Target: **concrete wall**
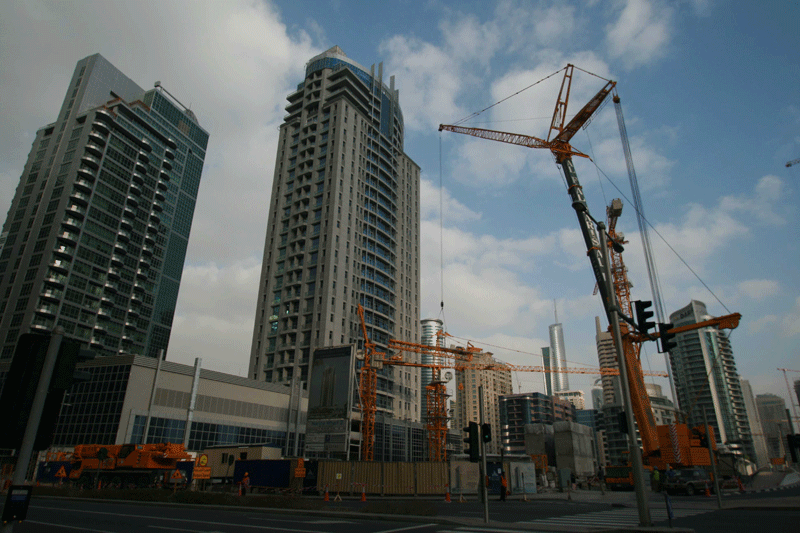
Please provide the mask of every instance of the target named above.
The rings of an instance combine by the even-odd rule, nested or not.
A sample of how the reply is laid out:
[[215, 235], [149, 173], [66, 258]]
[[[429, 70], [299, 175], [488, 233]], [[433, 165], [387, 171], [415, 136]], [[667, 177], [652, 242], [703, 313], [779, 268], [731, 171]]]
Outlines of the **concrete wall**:
[[568, 468], [577, 475], [592, 475], [596, 471], [592, 431], [589, 427], [571, 422], [557, 422], [553, 424], [556, 464], [559, 469]]

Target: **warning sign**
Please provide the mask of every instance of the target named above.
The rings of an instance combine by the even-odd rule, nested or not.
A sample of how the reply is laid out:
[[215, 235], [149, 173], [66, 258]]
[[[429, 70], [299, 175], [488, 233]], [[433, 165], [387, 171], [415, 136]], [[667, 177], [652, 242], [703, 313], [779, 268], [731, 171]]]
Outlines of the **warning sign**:
[[180, 481], [184, 479], [184, 477], [180, 470], [176, 469], [172, 474], [170, 480], [172, 482], [176, 482]]
[[304, 466], [304, 462], [302, 458], [298, 459], [297, 467], [295, 468], [295, 472], [294, 474], [295, 478], [304, 478], [306, 474], [306, 470]]
[[193, 479], [210, 479], [211, 475], [211, 467], [205, 466], [195, 466], [192, 475]]
[[208, 465], [208, 458], [207, 454], [202, 454], [200, 455], [199, 455], [196, 462], [196, 466], [203, 467], [209, 466]]
[[67, 476], [67, 474], [64, 466], [62, 465], [58, 471], [55, 475], [56, 478], [66, 478]]

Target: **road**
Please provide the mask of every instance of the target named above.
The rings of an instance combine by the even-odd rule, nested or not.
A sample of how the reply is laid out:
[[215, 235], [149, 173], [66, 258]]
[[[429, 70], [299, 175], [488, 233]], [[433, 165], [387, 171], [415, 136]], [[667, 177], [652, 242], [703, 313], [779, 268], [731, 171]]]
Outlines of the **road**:
[[[483, 524], [483, 506], [474, 500], [463, 503], [425, 500], [438, 512], [436, 517], [393, 517], [360, 516], [359, 510], [367, 505], [355, 499], [337, 503], [322, 511], [277, 512], [270, 510], [256, 510], [102, 501], [72, 500], [34, 497], [25, 522], [14, 527], [16, 533], [63, 533], [79, 531], [90, 533], [166, 532], [233, 533], [284, 531], [290, 533], [435, 533], [524, 530], [531, 531], [576, 531], [584, 533], [601, 530], [635, 528], [638, 524], [638, 514], [632, 493], [576, 494], [570, 501], [563, 494], [540, 495], [529, 501], [514, 499], [504, 502], [490, 501], [490, 525]], [[696, 533], [788, 531], [791, 524], [800, 524], [800, 486], [776, 492], [740, 496], [725, 495], [723, 509], [717, 509], [716, 498], [677, 496], [670, 497], [674, 515], [672, 526], [676, 528], [692, 528]], [[667, 528], [669, 522], [663, 495], [649, 494], [652, 521], [656, 527]]]

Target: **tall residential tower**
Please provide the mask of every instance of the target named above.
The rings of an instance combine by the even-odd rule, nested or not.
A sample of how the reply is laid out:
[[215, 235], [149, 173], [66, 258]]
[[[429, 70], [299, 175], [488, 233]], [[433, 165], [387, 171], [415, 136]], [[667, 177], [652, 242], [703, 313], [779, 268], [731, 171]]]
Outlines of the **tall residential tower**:
[[209, 134], [199, 124], [196, 117], [159, 87], [145, 91], [97, 53], [77, 63], [56, 121], [38, 130], [3, 228], [4, 245], [0, 254], [0, 340], [3, 360], [12, 357], [19, 334], [34, 330], [50, 331], [56, 326], [63, 326], [66, 336], [85, 341], [100, 355], [134, 354], [156, 357], [168, 344]]
[[[679, 408], [688, 418], [687, 423], [692, 427], [703, 424], [703, 410], [705, 409], [709, 425], [713, 426], [718, 442], [726, 445], [731, 449], [752, 458], [757, 457], [751, 433], [739, 376], [737, 372], [732, 347], [727, 335], [715, 327], [708, 327], [676, 335], [677, 347], [669, 353], [677, 391]], [[710, 318], [704, 303], [692, 299], [689, 305], [671, 314], [670, 321], [675, 327], [701, 322]]]
[[[296, 378], [307, 386], [310, 361], [316, 348], [363, 342], [357, 307], [363, 305], [368, 336], [383, 352], [390, 337], [419, 343], [420, 168], [403, 152], [404, 124], [393, 76], [384, 84], [382, 67], [367, 69], [348, 58], [339, 47], [334, 47], [307, 62], [305, 78], [287, 98], [286, 116], [280, 128], [251, 352], [249, 376], [253, 379], [286, 383]], [[420, 421], [419, 370], [388, 367], [378, 373], [377, 412], [411, 420]]]

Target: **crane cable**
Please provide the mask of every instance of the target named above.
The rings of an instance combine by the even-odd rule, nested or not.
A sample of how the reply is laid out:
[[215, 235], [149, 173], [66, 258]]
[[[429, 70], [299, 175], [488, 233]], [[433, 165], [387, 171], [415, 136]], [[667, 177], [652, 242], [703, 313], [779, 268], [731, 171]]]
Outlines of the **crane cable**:
[[443, 176], [442, 133], [440, 130], [439, 135], [439, 164], [440, 198], [440, 283], [440, 311], [439, 316], [443, 324], [443, 331], [446, 331], [446, 323], [444, 315], [444, 268], [443, 263], [444, 259], [443, 246], [443, 197], [444, 193], [443, 182]]

